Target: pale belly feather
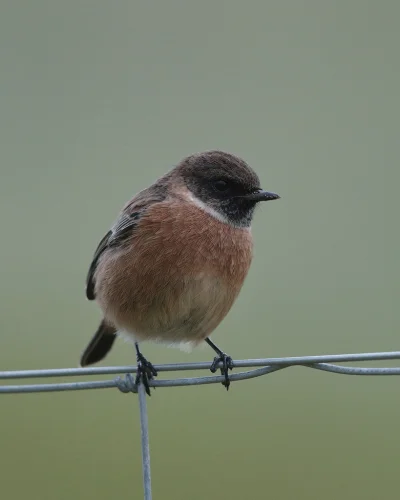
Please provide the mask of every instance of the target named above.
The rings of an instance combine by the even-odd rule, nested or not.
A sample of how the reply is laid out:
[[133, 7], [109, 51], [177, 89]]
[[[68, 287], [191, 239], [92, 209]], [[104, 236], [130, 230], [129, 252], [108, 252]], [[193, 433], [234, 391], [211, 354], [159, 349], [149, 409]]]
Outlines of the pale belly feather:
[[182, 278], [171, 285], [163, 292], [157, 293], [152, 301], [145, 310], [138, 311], [134, 306], [128, 310], [115, 310], [109, 311], [108, 318], [122, 331], [124, 336], [131, 337], [135, 340], [140, 341], [148, 340], [170, 344], [179, 343], [186, 343], [197, 344], [202, 341], [215, 329], [225, 316], [231, 307], [236, 295], [225, 283], [215, 277], [207, 276], [198, 276]]

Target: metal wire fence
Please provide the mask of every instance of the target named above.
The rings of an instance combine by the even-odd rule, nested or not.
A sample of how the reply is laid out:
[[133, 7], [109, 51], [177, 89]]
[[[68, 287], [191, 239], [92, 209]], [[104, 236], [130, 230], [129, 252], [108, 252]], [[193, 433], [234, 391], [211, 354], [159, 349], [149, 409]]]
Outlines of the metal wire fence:
[[[142, 383], [136, 384], [134, 375], [137, 370], [136, 366], [77, 368], [6, 371], [0, 371], [0, 380], [35, 379], [39, 378], [105, 375], [119, 375], [111, 380], [94, 380], [66, 383], [33, 383], [16, 385], [12, 384], [0, 385], [0, 394], [36, 393], [113, 388], [117, 388], [124, 393], [138, 393], [140, 416], [141, 433], [144, 499], [152, 500], [148, 420], [145, 388]], [[400, 351], [383, 352], [294, 357], [237, 360], [233, 362], [234, 368], [255, 368], [237, 373], [232, 373], [228, 376], [232, 382], [254, 378], [293, 366], [300, 366], [338, 374], [353, 375], [385, 375], [400, 375], [400, 367], [366, 367], [342, 366], [335, 363], [400, 360]], [[213, 376], [150, 380], [149, 387], [177, 387], [220, 383], [224, 381], [224, 376]], [[155, 365], [157, 372], [176, 372], [196, 370], [210, 370], [211, 362], [200, 362], [190, 363]]]

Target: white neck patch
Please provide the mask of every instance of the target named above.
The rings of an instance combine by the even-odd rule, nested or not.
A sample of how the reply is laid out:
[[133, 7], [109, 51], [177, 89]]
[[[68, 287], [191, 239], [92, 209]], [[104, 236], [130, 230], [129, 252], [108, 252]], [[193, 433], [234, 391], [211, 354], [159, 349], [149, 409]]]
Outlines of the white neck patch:
[[185, 196], [187, 199], [189, 201], [202, 210], [216, 219], [223, 223], [227, 224], [232, 225], [228, 218], [205, 203], [198, 198], [192, 193], [188, 191]]

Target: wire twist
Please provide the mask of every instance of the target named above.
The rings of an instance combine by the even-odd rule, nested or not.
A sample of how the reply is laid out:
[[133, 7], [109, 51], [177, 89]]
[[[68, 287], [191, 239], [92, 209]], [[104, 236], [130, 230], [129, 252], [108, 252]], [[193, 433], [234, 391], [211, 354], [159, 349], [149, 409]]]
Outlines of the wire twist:
[[[118, 388], [121, 393], [138, 393], [140, 417], [143, 483], [144, 500], [152, 500], [149, 436], [147, 408], [145, 389], [142, 384], [136, 385], [134, 375], [137, 371], [137, 366], [122, 366], [116, 367], [76, 368], [9, 371], [0, 372], [0, 379], [5, 380], [40, 378], [124, 374], [124, 377], [118, 376], [110, 380], [90, 381], [66, 383], [27, 384], [21, 385], [0, 385], [0, 394], [51, 392], [108, 388]], [[334, 363], [345, 363], [350, 362], [400, 360], [400, 350], [391, 352], [384, 352], [332, 355], [276, 358], [252, 359], [233, 361], [234, 368], [254, 367], [253, 370], [233, 373], [229, 375], [231, 382], [245, 380], [266, 375], [293, 366], [299, 366], [338, 374], [355, 375], [400, 375], [400, 367], [364, 367], [342, 366]], [[224, 381], [224, 376], [215, 376], [150, 380], [148, 384], [152, 387], [177, 387], [220, 383]], [[195, 363], [167, 364], [154, 366], [158, 372], [173, 372], [210, 369], [211, 363]], [[220, 363], [217, 368], [222, 368]]]
[[[294, 357], [234, 360], [234, 369], [253, 367], [254, 370], [230, 373], [230, 378], [232, 382], [249, 379], [265, 375], [293, 366], [299, 366], [333, 373], [349, 375], [386, 375], [400, 375], [400, 367], [365, 367], [343, 366], [334, 363], [346, 363], [350, 362], [400, 360], [400, 351], [384, 352]], [[77, 368], [6, 371], [0, 372], [0, 380], [5, 380], [84, 376], [122, 374], [123, 378], [119, 376], [109, 380], [85, 381], [66, 383], [55, 383], [14, 385], [0, 385], [0, 394], [47, 392], [117, 388], [123, 393], [137, 393], [138, 389], [133, 376], [137, 370], [136, 366], [115, 366], [113, 367]], [[177, 387], [220, 383], [225, 379], [217, 374], [212, 376], [183, 378], [161, 379], [150, 380], [150, 387]], [[210, 370], [211, 362], [199, 362], [197, 363], [190, 363], [155, 365], [157, 372], [173, 372], [199, 370]], [[221, 369], [221, 364], [217, 367]]]

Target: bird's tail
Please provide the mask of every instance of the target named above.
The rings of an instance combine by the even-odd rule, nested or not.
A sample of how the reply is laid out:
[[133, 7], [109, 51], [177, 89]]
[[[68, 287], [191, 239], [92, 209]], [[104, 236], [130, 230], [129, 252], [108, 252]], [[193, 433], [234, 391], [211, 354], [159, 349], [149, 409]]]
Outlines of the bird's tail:
[[83, 367], [99, 362], [104, 358], [111, 349], [116, 337], [116, 330], [114, 326], [110, 325], [103, 319], [91, 340], [81, 356], [80, 365]]

